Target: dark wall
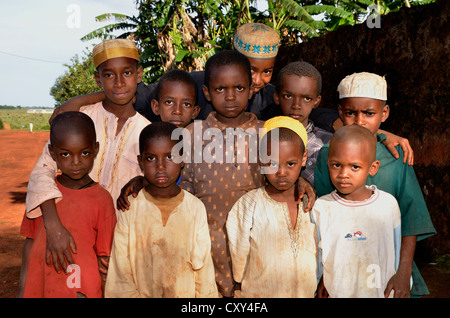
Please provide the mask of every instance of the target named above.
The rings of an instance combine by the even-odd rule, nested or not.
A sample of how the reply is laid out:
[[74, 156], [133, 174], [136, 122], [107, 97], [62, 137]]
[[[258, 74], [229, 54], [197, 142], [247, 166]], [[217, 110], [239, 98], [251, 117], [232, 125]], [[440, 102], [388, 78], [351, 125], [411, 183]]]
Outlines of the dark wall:
[[381, 17], [381, 28], [369, 28], [366, 23], [354, 26], [346, 26], [319, 38], [312, 39], [302, 44], [280, 48], [275, 67], [274, 79], [278, 70], [285, 65], [296, 60], [303, 60], [313, 64], [321, 73], [323, 78], [322, 107], [336, 108], [338, 103], [337, 85], [346, 75], [364, 71], [385, 75], [388, 85], [388, 102], [391, 111], [388, 119], [381, 128], [409, 139], [414, 151], [415, 159], [414, 167], [425, 197], [433, 222], [438, 234], [418, 244], [418, 252], [431, 255], [450, 252], [450, 242], [449, 238], [450, 222], [449, 208], [450, 204], [449, 186], [450, 182], [449, 157], [449, 120], [448, 103], [450, 95], [449, 79], [448, 75], [450, 69], [449, 56], [450, 27], [448, 17], [450, 10], [450, 0], [439, 0], [433, 4], [402, 9], [398, 12]]

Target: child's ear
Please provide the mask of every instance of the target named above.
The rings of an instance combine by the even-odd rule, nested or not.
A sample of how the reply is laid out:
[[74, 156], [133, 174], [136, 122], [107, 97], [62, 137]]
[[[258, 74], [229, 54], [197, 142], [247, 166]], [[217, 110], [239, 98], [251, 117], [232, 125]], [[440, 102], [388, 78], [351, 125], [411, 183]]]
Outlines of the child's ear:
[[142, 172], [144, 170], [143, 168], [143, 164], [141, 155], [137, 155], [137, 159], [139, 166]]
[[206, 85], [202, 85], [202, 90], [207, 101], [211, 102], [211, 100], [208, 87]]
[[151, 102], [151, 108], [154, 114], [158, 116], [160, 115], [159, 108], [159, 103], [156, 99], [152, 99]]
[[100, 75], [98, 71], [94, 71], [94, 78], [98, 86], [102, 88], [103, 87], [101, 82], [100, 79]]
[[378, 171], [380, 165], [380, 161], [376, 160], [372, 163], [372, 164], [369, 170], [369, 175], [372, 176], [376, 175], [376, 174]]
[[142, 80], [143, 72], [143, 68], [142, 66], [138, 66], [137, 71], [137, 83], [140, 83]]
[[317, 108], [320, 104], [322, 98], [320, 94], [319, 96], [317, 96], [316, 100], [315, 100], [313, 108]]
[[305, 167], [306, 165], [307, 157], [308, 153], [307, 149], [305, 149], [302, 160], [302, 167]]
[[382, 112], [382, 117], [381, 122], [385, 122], [389, 116], [390, 112], [389, 104], [388, 106], [387, 104], [383, 107]]
[[56, 156], [54, 152], [53, 148], [51, 144], [48, 144], [48, 149], [51, 156], [54, 161], [56, 161]]
[[279, 105], [279, 96], [277, 91], [276, 90], [273, 94], [273, 98], [276, 105]]
[[249, 99], [251, 99], [253, 95], [253, 90], [252, 85], [250, 85], [249, 90], [248, 100]]
[[198, 115], [201, 109], [201, 107], [199, 105], [195, 105], [193, 109], [192, 116], [191, 114], [191, 119], [195, 119]]
[[99, 150], [99, 142], [97, 142], [95, 143], [94, 152], [94, 157], [95, 159], [97, 155]]

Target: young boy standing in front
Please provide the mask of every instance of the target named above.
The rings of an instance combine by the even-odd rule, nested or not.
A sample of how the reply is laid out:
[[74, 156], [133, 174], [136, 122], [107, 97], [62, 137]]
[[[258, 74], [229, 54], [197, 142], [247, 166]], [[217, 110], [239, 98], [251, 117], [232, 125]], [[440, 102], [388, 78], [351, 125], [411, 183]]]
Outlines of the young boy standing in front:
[[[390, 194], [380, 190], [374, 185], [366, 186], [368, 175], [373, 176], [377, 173], [380, 163], [376, 158], [376, 140], [373, 134], [368, 130], [359, 126], [350, 125], [341, 128], [335, 133], [329, 146], [328, 165], [331, 181], [336, 190], [329, 194], [319, 198], [316, 202], [312, 212], [313, 219], [318, 228], [320, 240], [319, 245], [323, 267], [323, 281], [327, 294], [333, 298], [383, 298], [391, 293], [386, 293], [388, 281], [393, 277], [398, 266], [401, 240], [400, 226], [400, 212], [396, 199]], [[317, 296], [322, 297], [326, 296], [324, 289], [319, 286]]]
[[[398, 202], [401, 212], [402, 238], [400, 264], [397, 272], [388, 284], [388, 294], [391, 288], [395, 289], [394, 297], [401, 297], [418, 296], [428, 294], [428, 290], [413, 260], [417, 240], [422, 240], [436, 233], [433, 225], [419, 184], [412, 166], [403, 163], [403, 150], [397, 146], [397, 150], [400, 154], [400, 159], [395, 159], [387, 148], [381, 142], [386, 137], [382, 134], [377, 134], [379, 127], [389, 116], [389, 107], [386, 103], [387, 99], [387, 84], [385, 79], [376, 74], [363, 72], [350, 75], [344, 78], [338, 86], [340, 101], [338, 109], [344, 125], [358, 125], [367, 128], [377, 139], [376, 160], [380, 161], [380, 169], [376, 175], [368, 177], [367, 183], [375, 185], [380, 189], [393, 195]], [[332, 192], [334, 188], [330, 180], [327, 163], [329, 147], [326, 145], [320, 150], [315, 170], [315, 187], [318, 197]], [[412, 272], [413, 285], [410, 291], [410, 280]]]
[[[150, 123], [146, 118], [136, 112], [132, 103], [136, 90], [137, 83], [141, 81], [143, 68], [139, 66], [139, 57], [137, 49], [133, 41], [123, 39], [105, 40], [93, 48], [93, 60], [96, 68], [95, 77], [99, 87], [103, 88], [106, 96], [105, 101], [80, 109], [94, 121], [99, 147], [99, 151], [90, 174], [91, 178], [105, 188], [111, 195], [115, 203], [124, 184], [137, 175], [141, 175], [141, 171], [135, 159], [139, 152], [138, 140], [140, 131]], [[47, 252], [47, 264], [53, 263], [57, 272], [72, 262], [71, 252], [76, 252], [76, 243], [61, 223], [56, 213], [55, 200], [61, 199], [62, 195], [53, 179], [57, 171], [56, 163], [52, 160], [46, 144], [42, 155], [31, 173], [27, 191], [26, 204], [27, 216], [31, 218], [38, 217], [42, 213], [48, 237]]]
[[178, 141], [171, 139], [172, 133], [178, 127], [168, 122], [158, 122], [145, 127], [140, 136], [140, 154], [137, 159], [147, 181], [147, 185], [139, 193], [136, 198], [131, 199], [130, 210], [119, 214], [115, 234], [105, 293], [105, 297], [134, 297], [169, 298], [218, 297], [211, 254], [211, 244], [205, 208], [199, 199], [176, 185], [183, 164], [179, 158], [180, 154], [174, 154], [172, 150]]
[[311, 111], [319, 106], [321, 99], [322, 80], [320, 72], [311, 64], [303, 61], [297, 61], [289, 64], [282, 68], [278, 75], [276, 85], [276, 91], [274, 94], [274, 101], [280, 108], [282, 115], [291, 117], [297, 120], [303, 124], [308, 134], [308, 142], [306, 148], [308, 157], [305, 167], [302, 171], [301, 176], [308, 180], [314, 186], [314, 170], [319, 151], [323, 145], [329, 143], [332, 137], [332, 133], [315, 126], [309, 118]]
[[[318, 238], [315, 226], [311, 221], [309, 213], [304, 213], [302, 202], [295, 197], [296, 185], [302, 168], [306, 161], [306, 150], [307, 134], [305, 128], [298, 120], [285, 116], [279, 116], [266, 121], [264, 126], [268, 131], [262, 139], [262, 145], [267, 144], [267, 149], [271, 149], [272, 153], [265, 152], [269, 158], [262, 168], [274, 169], [265, 173], [267, 185], [251, 191], [241, 197], [229, 212], [226, 224], [230, 250], [234, 280], [241, 284], [240, 291], [236, 291], [236, 297], [251, 298], [313, 298], [317, 287], [317, 267], [318, 257], [317, 242]], [[278, 131], [278, 135], [272, 133]]]
[[98, 258], [109, 259], [116, 218], [113, 201], [110, 194], [89, 176], [99, 147], [93, 122], [86, 114], [79, 112], [67, 112], [57, 116], [52, 122], [50, 136], [49, 152], [62, 173], [56, 177], [56, 183], [64, 198], [55, 205], [61, 222], [71, 233], [77, 242], [78, 253], [74, 255], [74, 262], [72, 268], [75, 279], [71, 278], [72, 286], [68, 282], [69, 276], [64, 273], [58, 273], [52, 268], [45, 265], [46, 235], [42, 216], [34, 219], [24, 217], [21, 228], [21, 234], [27, 238], [24, 245], [24, 249], [19, 290], [19, 296], [37, 298], [102, 298], [103, 286], [102, 279], [98, 267]]

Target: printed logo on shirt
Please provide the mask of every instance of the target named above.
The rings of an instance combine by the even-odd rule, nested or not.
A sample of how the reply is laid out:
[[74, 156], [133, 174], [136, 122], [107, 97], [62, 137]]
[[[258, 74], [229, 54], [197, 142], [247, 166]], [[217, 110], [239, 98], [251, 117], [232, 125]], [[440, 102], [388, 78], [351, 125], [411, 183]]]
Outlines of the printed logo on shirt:
[[360, 231], [358, 231], [351, 233], [347, 233], [344, 238], [348, 241], [363, 241], [367, 239], [367, 235]]

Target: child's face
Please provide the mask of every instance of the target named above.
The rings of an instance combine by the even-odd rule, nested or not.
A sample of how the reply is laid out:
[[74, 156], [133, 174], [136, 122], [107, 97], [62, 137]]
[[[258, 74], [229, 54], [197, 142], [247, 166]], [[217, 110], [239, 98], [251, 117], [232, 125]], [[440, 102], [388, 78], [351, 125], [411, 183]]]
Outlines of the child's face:
[[266, 59], [262, 59], [248, 58], [251, 66], [252, 76], [252, 82], [253, 94], [255, 94], [263, 88], [269, 83], [271, 79], [273, 74], [273, 70], [275, 62], [275, 58]]
[[226, 66], [219, 66], [213, 69], [210, 77], [209, 88], [204, 85], [202, 88], [207, 100], [211, 102], [216, 111], [218, 120], [231, 126], [239, 125], [241, 119], [244, 115], [249, 99], [252, 95], [252, 91], [250, 87], [249, 79], [246, 71], [244, 67], [240, 65], [228, 65]]
[[330, 178], [342, 198], [354, 201], [361, 201], [367, 198], [367, 191], [365, 187], [367, 179], [369, 175], [373, 176], [377, 173], [379, 165], [379, 161], [371, 161], [374, 155], [367, 142], [362, 143], [352, 142], [337, 142], [329, 147], [328, 165]]
[[312, 110], [320, 104], [321, 96], [317, 96], [317, 84], [316, 80], [310, 77], [306, 77], [304, 76], [300, 77], [296, 75], [285, 75], [282, 81], [282, 86], [279, 92], [274, 92], [274, 100], [281, 108], [283, 115], [291, 117], [301, 122], [306, 127], [308, 123], [309, 116]]
[[351, 97], [342, 99], [338, 108], [339, 113], [344, 125], [358, 125], [367, 128], [372, 134], [376, 135], [381, 123], [387, 119], [389, 115], [389, 106], [387, 105], [383, 106], [384, 102], [380, 100], [362, 97]]
[[95, 72], [95, 78], [99, 87], [102, 87], [106, 96], [105, 103], [111, 103], [115, 105], [126, 105], [130, 104], [135, 96], [137, 85], [142, 80], [142, 67], [138, 67], [136, 61], [130, 58], [122, 57], [107, 60], [98, 67], [98, 71]]
[[278, 154], [278, 162], [272, 161], [267, 164], [272, 166], [270, 167], [278, 168], [276, 172], [272, 174], [266, 174], [266, 178], [269, 183], [268, 187], [279, 192], [293, 193], [296, 181], [298, 180], [302, 168], [306, 164], [307, 154], [306, 150], [302, 152], [302, 148], [299, 142], [287, 141], [282, 141], [276, 142], [273, 146], [268, 145], [268, 149], [274, 149], [279, 152], [274, 156], [270, 154], [273, 157], [277, 158]]
[[151, 104], [153, 112], [161, 117], [162, 121], [172, 123], [178, 127], [182, 128], [187, 126], [191, 121], [196, 118], [200, 110], [199, 106], [195, 104], [196, 93], [194, 88], [186, 83], [175, 81], [165, 81], [163, 84], [159, 94], [159, 100], [152, 100]]
[[70, 180], [77, 181], [81, 181], [88, 176], [89, 173], [92, 169], [94, 161], [98, 152], [98, 142], [93, 142], [87, 133], [74, 133], [61, 131], [53, 143], [54, 144], [49, 145], [49, 150], [52, 157], [56, 162], [58, 167], [64, 175], [70, 178]]
[[154, 138], [147, 140], [145, 146], [141, 155], [138, 155], [138, 162], [149, 184], [146, 188], [150, 194], [156, 197], [171, 197], [173, 193], [178, 191], [178, 187], [176, 184], [182, 167], [182, 163], [176, 163], [172, 154], [172, 149], [176, 142], [168, 137], [162, 137], [160, 138]]

